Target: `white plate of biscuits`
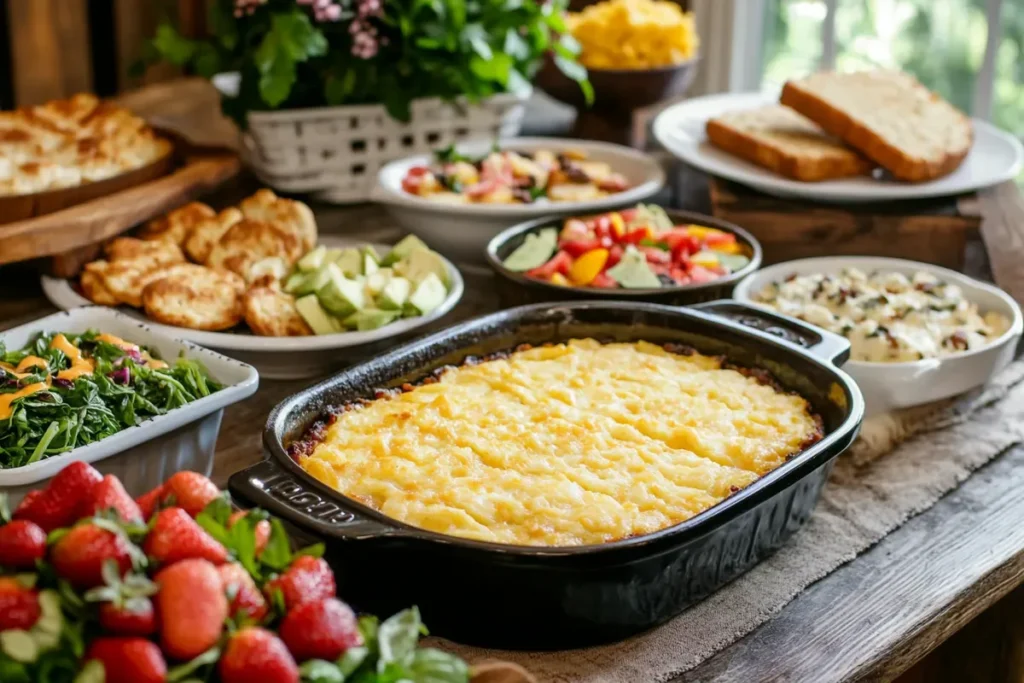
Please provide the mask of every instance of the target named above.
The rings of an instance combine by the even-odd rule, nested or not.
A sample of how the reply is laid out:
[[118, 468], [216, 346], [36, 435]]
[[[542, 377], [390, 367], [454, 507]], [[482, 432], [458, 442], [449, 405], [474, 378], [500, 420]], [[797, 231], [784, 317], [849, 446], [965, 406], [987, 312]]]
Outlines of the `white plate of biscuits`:
[[652, 126], [659, 142], [681, 160], [704, 171], [776, 196], [802, 198], [827, 203], [891, 201], [963, 194], [1016, 178], [1024, 166], [1024, 148], [1016, 137], [984, 121], [967, 117], [905, 73], [882, 70], [850, 73], [821, 73], [787, 83], [778, 99], [763, 93], [732, 93], [691, 99], [664, 109]]
[[[447, 286], [427, 314], [398, 318], [378, 328], [315, 334], [297, 309], [295, 295], [285, 290], [284, 277], [304, 255], [323, 247], [336, 251], [362, 249], [385, 255], [392, 247], [339, 237], [318, 235], [313, 213], [301, 202], [280, 198], [263, 189], [234, 207], [218, 212], [196, 201], [144, 225], [135, 237], [119, 237], [104, 245], [104, 258], [88, 263], [76, 280], [42, 276], [42, 289], [52, 303], [63, 310], [92, 305], [111, 306], [173, 336], [212, 348], [255, 366], [267, 378], [294, 378], [320, 375], [389, 345], [448, 313], [462, 297], [464, 280], [449, 260], [435, 256]], [[259, 272], [264, 264], [281, 261], [278, 272]]]

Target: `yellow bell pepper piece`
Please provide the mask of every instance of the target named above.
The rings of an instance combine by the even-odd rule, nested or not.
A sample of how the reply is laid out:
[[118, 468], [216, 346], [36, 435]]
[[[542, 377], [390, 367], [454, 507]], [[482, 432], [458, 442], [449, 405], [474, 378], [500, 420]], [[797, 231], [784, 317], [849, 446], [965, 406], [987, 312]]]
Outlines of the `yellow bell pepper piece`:
[[704, 226], [696, 225], [689, 225], [687, 228], [687, 233], [693, 237], [701, 240], [705, 239], [710, 235], [717, 234], [721, 234], [723, 231]]
[[569, 276], [573, 283], [580, 286], [584, 286], [592, 282], [603, 269], [608, 259], [609, 253], [607, 249], [599, 248], [590, 250], [579, 257], [572, 265], [570, 269]]
[[625, 222], [622, 216], [619, 212], [612, 212], [609, 216], [612, 233], [617, 238], [621, 237], [625, 232], [626, 229]]
[[717, 245], [711, 248], [715, 251], [727, 254], [740, 254], [742, 251], [740, 245], [734, 242], [729, 244]]
[[712, 252], [704, 250], [697, 253], [690, 257], [690, 262], [696, 265], [707, 266], [717, 266], [719, 263], [717, 256]]
[[564, 286], [569, 286], [570, 282], [560, 273], [557, 272], [552, 274], [550, 278], [550, 283], [555, 285]]

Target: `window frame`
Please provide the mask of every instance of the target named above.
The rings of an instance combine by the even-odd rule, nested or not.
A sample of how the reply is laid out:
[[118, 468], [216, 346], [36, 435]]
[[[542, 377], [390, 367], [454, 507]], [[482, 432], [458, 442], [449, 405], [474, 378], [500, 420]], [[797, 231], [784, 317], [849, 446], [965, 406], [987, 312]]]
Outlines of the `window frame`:
[[[768, 16], [768, 0], [732, 0], [734, 7], [731, 38], [732, 50], [729, 77], [729, 90], [733, 92], [759, 91], [763, 87], [764, 39], [764, 29]], [[983, 61], [978, 73], [973, 94], [971, 116], [991, 122], [994, 99], [996, 58], [1001, 35], [1003, 0], [986, 0], [987, 37]], [[835, 22], [839, 0], [823, 0], [826, 10], [821, 32], [822, 47], [819, 68], [823, 70], [834, 69], [837, 51]]]

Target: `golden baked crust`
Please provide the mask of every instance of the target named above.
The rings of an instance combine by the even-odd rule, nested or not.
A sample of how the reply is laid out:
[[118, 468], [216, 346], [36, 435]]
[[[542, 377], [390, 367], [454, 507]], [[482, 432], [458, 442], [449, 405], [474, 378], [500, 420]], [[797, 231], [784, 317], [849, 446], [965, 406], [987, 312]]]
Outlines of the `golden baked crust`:
[[871, 173], [873, 164], [836, 138], [828, 135], [811, 121], [790, 108], [779, 105], [770, 105], [751, 110], [730, 113], [709, 120], [706, 125], [707, 136], [714, 146], [787, 177], [806, 182], [812, 182]]
[[235, 206], [225, 209], [215, 216], [199, 222], [194, 228], [191, 234], [187, 239], [184, 246], [186, 252], [191, 259], [198, 263], [206, 263], [210, 253], [214, 246], [220, 238], [230, 227], [243, 219], [243, 215]]
[[289, 265], [295, 263], [305, 251], [301, 241], [294, 232], [283, 230], [276, 224], [248, 219], [244, 219], [229, 228], [214, 245], [205, 262], [210, 267], [234, 272], [244, 278], [253, 264], [266, 257], [282, 257]]
[[241, 294], [244, 289], [244, 281], [233, 273], [216, 270], [193, 264], [180, 264], [147, 284], [143, 291], [142, 300], [144, 311], [152, 319], [163, 324], [202, 330], [224, 330], [236, 326], [242, 319]]
[[241, 202], [239, 207], [246, 218], [257, 221], [271, 223], [280, 230], [293, 233], [300, 239], [303, 253], [315, 247], [317, 239], [317, 227], [314, 215], [309, 207], [302, 202], [278, 197], [275, 193], [268, 189], [261, 189]]
[[295, 307], [295, 297], [282, 291], [272, 284], [261, 284], [249, 288], [243, 298], [244, 321], [255, 334], [262, 336], [312, 336], [313, 332]]
[[107, 243], [104, 248], [105, 253], [110, 261], [136, 261], [143, 259], [151, 261], [156, 265], [163, 265], [185, 261], [184, 254], [178, 246], [172, 243], [147, 241], [130, 237], [118, 237]]
[[170, 154], [172, 150], [171, 142], [155, 134], [142, 119], [122, 107], [87, 94], [78, 94], [66, 100], [55, 100], [39, 106], [0, 113], [0, 156], [5, 160], [0, 166], [0, 195], [20, 195], [70, 187], [107, 179], [148, 165]]
[[898, 179], [910, 182], [923, 182], [946, 175], [956, 169], [967, 155], [973, 143], [973, 126], [969, 118], [909, 75], [898, 71], [878, 70], [847, 73], [818, 73], [801, 80], [786, 82], [779, 101], [796, 110], [880, 165]]
[[104, 278], [106, 270], [109, 266], [109, 262], [101, 260], [86, 264], [80, 277], [80, 285], [84, 296], [92, 302], [98, 305], [109, 306], [116, 306], [120, 303], [116, 296], [106, 287]]
[[166, 241], [182, 247], [198, 225], [208, 220], [215, 218], [217, 214], [212, 208], [201, 202], [191, 202], [145, 224], [138, 234], [140, 239], [152, 241]]
[[723, 358], [673, 352], [646, 342], [602, 344], [591, 338], [513, 352], [505, 357], [448, 369], [437, 380], [339, 412], [315, 447], [292, 452], [304, 470], [328, 486], [401, 522], [443, 534], [518, 545], [566, 546], [603, 543], [668, 528], [706, 510], [777, 467], [821, 437], [821, 423], [803, 397], [785, 393], [752, 373], [724, 367]]

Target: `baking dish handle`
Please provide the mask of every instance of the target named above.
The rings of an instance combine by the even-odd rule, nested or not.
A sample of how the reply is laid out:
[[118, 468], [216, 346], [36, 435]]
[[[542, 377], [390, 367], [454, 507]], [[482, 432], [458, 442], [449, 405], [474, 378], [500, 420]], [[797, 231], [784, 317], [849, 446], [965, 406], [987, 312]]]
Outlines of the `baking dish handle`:
[[783, 339], [806, 349], [815, 355], [839, 367], [849, 359], [850, 345], [848, 340], [839, 335], [808, 324], [800, 320], [769, 311], [762, 308], [733, 300], [717, 300], [696, 304], [691, 307]]
[[321, 536], [346, 539], [362, 539], [396, 535], [397, 529], [367, 518], [359, 516], [322, 495], [270, 459], [249, 467], [232, 475], [229, 480], [229, 490], [234, 498], [243, 500], [250, 505], [259, 507], [294, 524], [302, 530]]

